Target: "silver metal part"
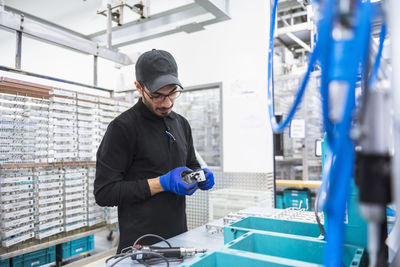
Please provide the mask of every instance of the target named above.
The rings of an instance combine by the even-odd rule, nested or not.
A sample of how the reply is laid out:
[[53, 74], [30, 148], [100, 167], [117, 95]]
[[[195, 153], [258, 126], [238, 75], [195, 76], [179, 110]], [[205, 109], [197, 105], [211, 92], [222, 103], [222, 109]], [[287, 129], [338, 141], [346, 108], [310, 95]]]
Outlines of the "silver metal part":
[[204, 171], [195, 171], [197, 172], [192, 172], [186, 175], [182, 178], [185, 182], [189, 184], [199, 182], [205, 181], [206, 180]]
[[389, 153], [391, 146], [391, 139], [392, 139], [390, 135], [391, 131], [390, 110], [390, 99], [388, 93], [382, 90], [374, 90], [370, 91], [366, 105], [368, 108], [366, 109], [361, 128], [361, 139], [360, 143], [363, 152], [377, 154], [381, 155], [385, 155]]
[[[17, 69], [21, 69], [21, 58], [22, 40], [22, 32], [20, 31], [16, 31], [16, 44], [15, 61], [15, 68]], [[21, 18], [22, 20], [22, 17]]]
[[207, 249], [203, 249], [187, 248], [180, 248], [181, 253], [181, 257], [193, 256], [198, 253], [204, 253], [208, 250]]
[[196, 253], [203, 253], [207, 252], [207, 249], [198, 249], [197, 248]]
[[112, 11], [111, 6], [109, 3], [107, 6], [107, 47], [110, 48], [112, 47]]
[[379, 249], [379, 245], [381, 237], [380, 236], [381, 234], [380, 227], [385, 215], [385, 207], [381, 205], [375, 204], [361, 204], [361, 211], [363, 215], [368, 221], [368, 248], [370, 264], [369, 266], [377, 266]]
[[194, 248], [180, 248], [182, 258], [183, 257], [188, 256], [192, 256], [196, 254], [196, 249]]

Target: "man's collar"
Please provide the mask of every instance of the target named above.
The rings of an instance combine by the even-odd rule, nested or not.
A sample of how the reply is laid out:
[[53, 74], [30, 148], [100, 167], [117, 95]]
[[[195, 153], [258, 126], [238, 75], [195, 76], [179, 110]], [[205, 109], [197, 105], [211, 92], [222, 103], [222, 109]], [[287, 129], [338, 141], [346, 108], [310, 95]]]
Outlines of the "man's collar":
[[142, 98], [139, 98], [135, 106], [140, 113], [145, 117], [148, 119], [153, 120], [160, 120], [164, 118], [173, 119], [177, 118], [176, 117], [176, 113], [172, 111], [171, 112], [167, 117], [161, 117], [155, 114], [151, 111], [150, 111], [148, 107], [143, 103]]

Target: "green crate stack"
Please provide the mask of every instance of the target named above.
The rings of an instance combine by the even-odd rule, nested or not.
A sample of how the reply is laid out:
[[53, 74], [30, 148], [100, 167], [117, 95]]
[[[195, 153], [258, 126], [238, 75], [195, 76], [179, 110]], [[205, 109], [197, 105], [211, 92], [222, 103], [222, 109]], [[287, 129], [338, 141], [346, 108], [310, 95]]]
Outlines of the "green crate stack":
[[42, 249], [29, 253], [13, 257], [11, 260], [11, 266], [14, 267], [22, 267], [41, 266], [47, 264], [49, 264], [55, 262], [56, 258], [55, 257], [55, 246], [53, 246], [46, 248]]
[[56, 248], [57, 259], [59, 259], [63, 260], [76, 255], [93, 250], [94, 248], [94, 235], [90, 235], [85, 237], [70, 241], [57, 245]]
[[10, 267], [10, 259], [3, 259], [5, 260], [0, 260], [0, 267]]

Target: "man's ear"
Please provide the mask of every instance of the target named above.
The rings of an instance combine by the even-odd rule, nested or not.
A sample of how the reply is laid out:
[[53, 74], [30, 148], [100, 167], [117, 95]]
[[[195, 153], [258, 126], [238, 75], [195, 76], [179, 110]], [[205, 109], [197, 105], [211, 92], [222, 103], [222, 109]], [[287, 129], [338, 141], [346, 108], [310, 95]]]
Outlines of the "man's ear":
[[136, 87], [137, 91], [138, 89], [139, 94], [143, 96], [143, 89], [138, 81], [135, 81], [134, 83]]

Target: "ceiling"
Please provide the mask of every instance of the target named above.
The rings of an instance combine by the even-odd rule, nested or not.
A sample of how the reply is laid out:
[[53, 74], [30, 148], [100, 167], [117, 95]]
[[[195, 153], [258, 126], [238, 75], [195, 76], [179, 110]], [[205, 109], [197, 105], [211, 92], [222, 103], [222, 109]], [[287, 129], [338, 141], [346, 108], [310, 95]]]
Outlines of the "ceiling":
[[[31, 15], [35, 17], [57, 25], [83, 35], [89, 35], [106, 29], [107, 25], [107, 21], [106, 17], [100, 14], [97, 14], [97, 11], [103, 9], [108, 1], [101, 0], [71, 0], [67, 1], [63, 0], [36, 0], [32, 1], [22, 0], [4, 0], [5, 6], [13, 9], [12, 11], [18, 10], [28, 16]], [[143, 2], [148, 5], [149, 16], [158, 13], [194, 2], [189, 0], [150, 0]], [[136, 13], [128, 8], [124, 6], [124, 23], [140, 20], [140, 16]], [[126, 4], [133, 5], [139, 3], [139, 0], [125, 0]], [[112, 27], [116, 26], [115, 21]]]
[[118, 52], [118, 48], [131, 44], [180, 32], [189, 33], [204, 30], [205, 26], [229, 19], [229, 0], [143, 0], [147, 16], [144, 18], [124, 5], [122, 25], [117, 25], [114, 21], [110, 32], [106, 31], [107, 27], [107, 17], [96, 13], [100, 10], [106, 10], [107, 4], [111, 2], [111, 6], [117, 6], [122, 3], [132, 6], [141, 2], [137, 0], [37, 0], [32, 1], [22, 0], [0, 0], [0, 5], [4, 3], [4, 11], [0, 9], [0, 26], [52, 43], [85, 53], [105, 58], [124, 65], [133, 63], [131, 59]]

